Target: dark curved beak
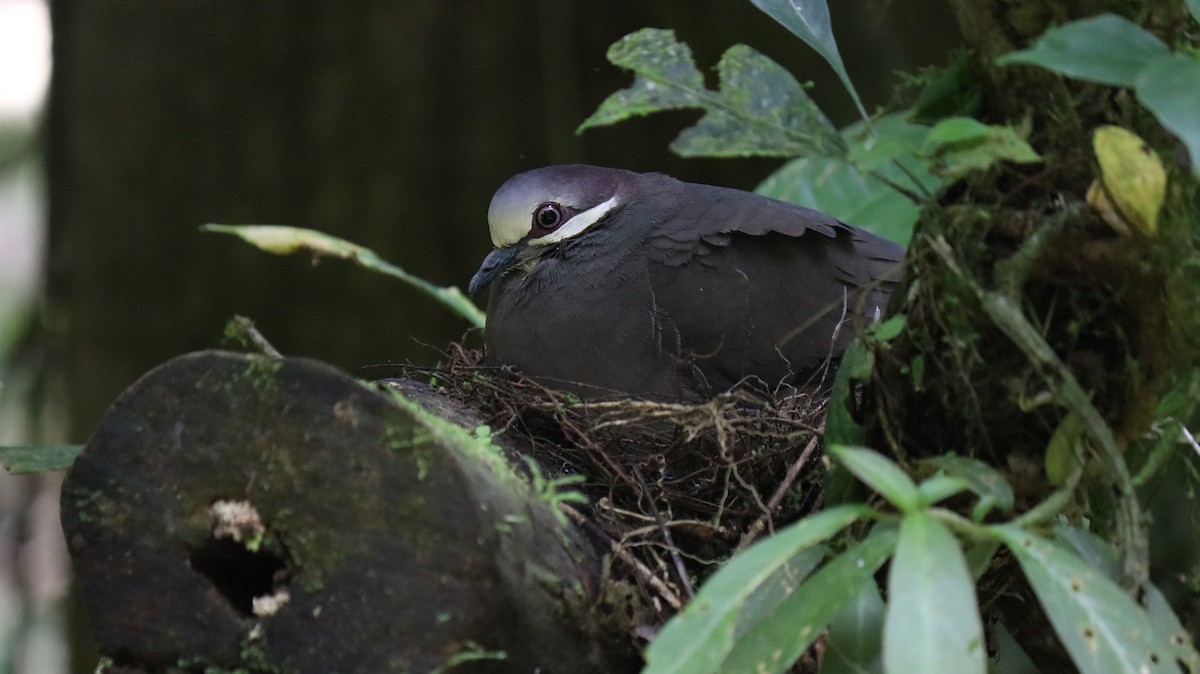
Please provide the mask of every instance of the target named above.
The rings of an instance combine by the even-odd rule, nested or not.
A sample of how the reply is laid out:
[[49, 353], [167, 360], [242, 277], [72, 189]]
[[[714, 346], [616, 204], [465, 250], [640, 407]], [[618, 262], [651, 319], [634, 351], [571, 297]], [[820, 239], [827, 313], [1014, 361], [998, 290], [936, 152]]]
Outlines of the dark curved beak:
[[527, 247], [524, 243], [518, 243], [511, 246], [495, 249], [486, 256], [477, 272], [472, 277], [468, 286], [468, 295], [475, 296], [525, 257], [523, 254]]

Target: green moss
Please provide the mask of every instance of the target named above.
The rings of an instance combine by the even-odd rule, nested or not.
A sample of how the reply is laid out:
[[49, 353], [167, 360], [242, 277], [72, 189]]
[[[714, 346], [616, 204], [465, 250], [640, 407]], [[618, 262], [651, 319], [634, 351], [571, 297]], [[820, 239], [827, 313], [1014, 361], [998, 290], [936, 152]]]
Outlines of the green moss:
[[278, 392], [278, 382], [276, 376], [285, 363], [282, 359], [253, 354], [248, 354], [244, 356], [246, 360], [246, 367], [239, 373], [231, 378], [225, 385], [227, 390], [233, 391], [235, 387], [248, 382], [253, 390], [263, 395], [274, 394]]
[[257, 627], [244, 638], [240, 647], [240, 664], [233, 668], [213, 664], [205, 658], [197, 656], [178, 659], [175, 671], [188, 674], [290, 674], [296, 670], [284, 667], [275, 662], [267, 650], [265, 639], [261, 635], [261, 630]]

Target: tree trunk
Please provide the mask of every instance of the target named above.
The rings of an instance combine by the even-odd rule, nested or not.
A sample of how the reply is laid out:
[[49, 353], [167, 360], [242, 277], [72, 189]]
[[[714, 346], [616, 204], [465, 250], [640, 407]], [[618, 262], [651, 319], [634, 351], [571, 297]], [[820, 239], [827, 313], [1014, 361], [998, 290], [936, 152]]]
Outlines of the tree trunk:
[[[431, 671], [455, 665], [455, 672], [635, 672], [638, 660], [630, 639], [602, 618], [606, 607], [598, 554], [511, 470], [498, 449], [463, 427], [424, 411], [412, 398], [372, 387], [316, 361], [204, 352], [176, 358], [143, 377], [115, 402], [69, 473], [62, 495], [63, 526], [101, 649], [119, 671], [199, 671], [206, 667], [260, 671], [329, 672]], [[440, 411], [473, 428], [470, 410], [444, 408]]]

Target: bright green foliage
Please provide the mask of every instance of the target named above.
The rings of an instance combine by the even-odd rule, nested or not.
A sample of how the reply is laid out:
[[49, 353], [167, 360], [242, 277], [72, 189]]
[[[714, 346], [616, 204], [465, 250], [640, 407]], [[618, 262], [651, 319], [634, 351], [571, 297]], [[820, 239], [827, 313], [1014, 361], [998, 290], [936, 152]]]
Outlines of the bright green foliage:
[[820, 635], [826, 626], [843, 606], [859, 594], [863, 584], [873, 582], [873, 575], [892, 553], [897, 537], [893, 527], [878, 526], [862, 541], [826, 564], [784, 600], [775, 612], [736, 642], [728, 657], [716, 671], [724, 673], [745, 672], [771, 674], [785, 672]]
[[926, 512], [916, 512], [905, 516], [900, 529], [900, 536], [888, 577], [889, 601], [884, 629], [883, 651], [886, 671], [897, 674], [907, 672], [958, 674], [982, 673], [986, 671], [984, 637], [972, 580], [959, 543], [943, 524]]
[[852, 97], [860, 114], [866, 120], [868, 116], [845, 68], [832, 31], [830, 16], [826, 0], [751, 0], [755, 6], [770, 16], [797, 36], [821, 55], [835, 71]]
[[681, 156], [792, 156], [808, 154], [837, 157], [846, 151], [842, 139], [791, 74], [777, 64], [750, 48], [740, 44], [726, 51], [717, 67], [720, 79], [719, 91], [708, 90], [687, 46], [677, 41], [672, 30], [644, 29], [624, 37], [608, 50], [609, 61], [636, 74], [633, 86], [610, 95], [591, 116], [580, 125], [579, 131], [665, 110], [700, 108], [707, 112], [696, 125], [682, 132], [670, 147]]
[[[844, 221], [903, 244], [907, 244], [920, 209], [913, 201], [872, 175], [865, 174], [846, 161], [819, 157], [802, 157], [788, 162], [757, 187], [756, 191], [764, 195], [816, 209]], [[902, 183], [906, 178], [900, 170], [889, 165], [879, 172], [890, 180]]]
[[1017, 559], [1060, 639], [1076, 665], [1085, 674], [1098, 674], [1132, 672], [1181, 672], [1171, 655], [1175, 648], [1154, 629], [1145, 611], [1120, 587], [1071, 551], [1018, 527], [1008, 525], [993, 528]]
[[[1108, 85], [1132, 88], [1142, 102], [1166, 128], [1178, 135], [1188, 149], [1194, 174], [1200, 178], [1200, 115], [1195, 114], [1200, 107], [1200, 60], [1195, 55], [1171, 52], [1166, 44], [1139, 26], [1119, 16], [1105, 14], [1064, 25], [1046, 32], [1032, 48], [1003, 56], [997, 63], [1036, 65], [1067, 76]], [[1194, 17], [1200, 14], [1200, 0], [1190, 0], [1189, 7]]]
[[1173, 54], [1155, 60], [1138, 73], [1135, 82], [1135, 90], [1140, 100], [1156, 116], [1163, 126], [1177, 135], [1187, 148], [1192, 161], [1193, 173], [1200, 178], [1200, 112], [1200, 66], [1200, 58], [1178, 54]]
[[1114, 86], [1132, 87], [1139, 72], [1157, 57], [1168, 54], [1169, 50], [1166, 44], [1127, 19], [1111, 14], [1105, 14], [1070, 23], [1048, 31], [1040, 37], [1033, 48], [1005, 55], [996, 61], [1001, 65], [1016, 64], [1036, 65], [1068, 76]]
[[26, 445], [0, 446], [0, 463], [10, 474], [35, 473], [67, 469], [82, 450], [83, 445]]
[[923, 507], [932, 506], [944, 500], [969, 490], [971, 485], [964, 479], [943, 474], [937, 474], [921, 482], [918, 486], [919, 505]]
[[876, 451], [867, 448], [835, 445], [829, 448], [828, 453], [834, 457], [853, 474], [904, 513], [915, 511], [922, 502], [917, 486], [912, 480], [897, 464]]
[[930, 128], [907, 122], [903, 113], [886, 115], [876, 120], [869, 131], [863, 123], [852, 124], [840, 133], [848, 150], [846, 158], [802, 157], [785, 164], [756, 188], [757, 193], [813, 208], [892, 240], [906, 244], [920, 209], [911, 197], [895, 189], [894, 184], [916, 194], [933, 193], [941, 184], [941, 179], [929, 172], [915, 153], [928, 133]]
[[737, 642], [772, 620], [781, 603], [789, 600], [790, 590], [794, 590], [824, 556], [825, 550], [819, 545], [864, 515], [866, 511], [862, 506], [842, 506], [829, 509], [794, 524], [736, 556], [708, 580], [682, 613], [668, 623], [646, 651], [646, 674], [663, 674], [675, 672], [691, 674], [729, 670], [721, 666]]
[[947, 475], [965, 480], [969, 489], [979, 497], [978, 504], [971, 511], [973, 521], [982, 521], [991, 510], [998, 509], [1004, 512], [1011, 512], [1014, 505], [1014, 494], [1012, 488], [1001, 473], [991, 466], [981, 461], [960, 455], [948, 454], [925, 459], [921, 463], [931, 466]]
[[986, 125], [971, 118], [958, 117], [942, 120], [926, 136], [921, 153], [930, 160], [930, 168], [936, 174], [949, 178], [960, 177], [974, 170], [982, 169], [1002, 160], [1024, 163], [1040, 161], [1040, 157], [1017, 133], [1011, 126]]

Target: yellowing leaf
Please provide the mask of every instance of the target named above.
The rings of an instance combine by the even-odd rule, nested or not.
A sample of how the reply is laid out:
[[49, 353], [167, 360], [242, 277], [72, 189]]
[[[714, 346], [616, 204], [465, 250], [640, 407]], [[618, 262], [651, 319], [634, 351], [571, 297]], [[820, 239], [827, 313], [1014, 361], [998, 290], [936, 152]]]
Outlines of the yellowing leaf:
[[1118, 212], [1106, 193], [1105, 189], [1100, 179], [1095, 179], [1089, 186], [1086, 195], [1086, 201], [1096, 209], [1103, 220], [1118, 233], [1124, 236], [1132, 235], [1129, 227], [1122, 215]]
[[[1140, 137], [1128, 130], [1117, 126], [1103, 126], [1096, 130], [1093, 139], [1093, 146], [1100, 168], [1100, 190], [1089, 190], [1088, 200], [1104, 214], [1105, 210], [1104, 201], [1100, 196], [1101, 190], [1110, 207], [1122, 220], [1146, 235], [1154, 235], [1157, 225], [1157, 219], [1165, 197], [1166, 173], [1159, 158]], [[1119, 232], [1121, 227], [1114, 226]]]

